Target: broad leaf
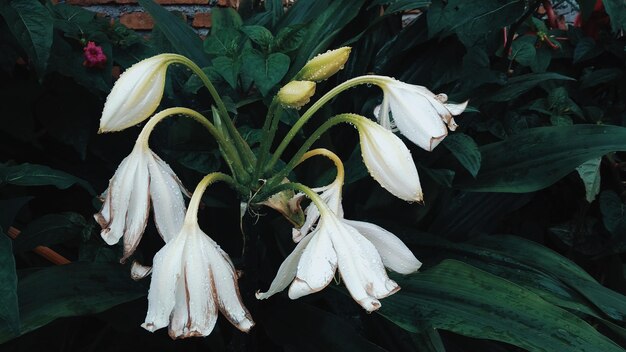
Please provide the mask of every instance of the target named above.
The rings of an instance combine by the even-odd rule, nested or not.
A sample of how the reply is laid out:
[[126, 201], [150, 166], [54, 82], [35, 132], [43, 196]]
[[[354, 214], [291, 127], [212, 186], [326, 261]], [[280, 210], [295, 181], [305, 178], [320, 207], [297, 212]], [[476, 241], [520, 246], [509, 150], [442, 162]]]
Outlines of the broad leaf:
[[247, 75], [252, 77], [257, 87], [263, 96], [266, 96], [275, 85], [280, 82], [280, 81], [288, 71], [290, 60], [288, 56], [282, 53], [274, 53], [267, 56], [267, 57], [253, 50], [248, 50], [244, 52], [243, 59], [243, 64], [242, 71]]
[[600, 163], [602, 159], [601, 157], [597, 157], [587, 161], [582, 164], [578, 167], [576, 169], [584, 184], [586, 192], [586, 200], [590, 203], [594, 201], [597, 195], [600, 191]]
[[46, 246], [62, 243], [68, 240], [76, 238], [88, 238], [91, 230], [91, 226], [87, 222], [82, 215], [76, 213], [68, 212], [66, 213], [54, 214], [46, 215], [31, 222], [25, 227], [15, 241], [13, 249], [17, 252], [21, 252], [29, 250], [41, 245]]
[[553, 72], [547, 72], [543, 73], [531, 73], [514, 77], [508, 80], [507, 84], [490, 96], [485, 99], [485, 101], [503, 102], [512, 100], [519, 97], [522, 94], [530, 90], [543, 82], [551, 80], [573, 80], [575, 79]]
[[195, 62], [198, 66], [203, 67], [208, 66], [209, 62], [202, 49], [202, 43], [196, 32], [191, 28], [180, 18], [171, 13], [161, 6], [156, 3], [152, 0], [138, 0], [139, 4], [154, 18], [156, 25], [176, 50], [178, 54], [185, 56]]
[[2, 283], [0, 286], [0, 329], [10, 338], [20, 334], [20, 319], [18, 307], [17, 286], [17, 279], [15, 261], [12, 251], [11, 240], [0, 226], [0, 282]]
[[469, 171], [471, 175], [475, 177], [480, 169], [481, 161], [481, 155], [477, 144], [471, 137], [458, 131], [457, 133], [451, 133], [445, 138], [443, 143], [446, 148], [448, 148], [464, 167]]
[[61, 171], [53, 169], [43, 165], [38, 165], [26, 163], [18, 165], [8, 166], [0, 164], [0, 185], [4, 183], [21, 186], [34, 186], [51, 185], [61, 189], [65, 189], [75, 184], [80, 185], [92, 194], [96, 194], [93, 188], [86, 181]]
[[252, 41], [262, 47], [265, 51], [269, 50], [270, 46], [274, 40], [274, 38], [272, 34], [269, 30], [262, 26], [254, 25], [249, 26], [245, 26], [241, 27], [241, 31], [245, 33]]
[[482, 158], [481, 169], [475, 180], [467, 177], [458, 177], [455, 186], [466, 190], [490, 192], [511, 192], [518, 193], [531, 192], [542, 189], [551, 185], [569, 173], [586, 161], [614, 151], [626, 151], [626, 128], [615, 126], [589, 125], [582, 124], [570, 126], [542, 127], [529, 129], [500, 142], [488, 144], [480, 147]]
[[[19, 305], [21, 320], [21, 334], [26, 333], [49, 323], [58, 318], [98, 313], [119, 304], [133, 300], [143, 296], [147, 293], [147, 289], [130, 278], [128, 267], [124, 267], [118, 264], [76, 262], [70, 264], [45, 268], [30, 274], [19, 281], [18, 290]], [[3, 328], [0, 332], [0, 344], [11, 338], [10, 332]]]
[[446, 260], [435, 267], [422, 273], [397, 279], [403, 289], [383, 301], [380, 313], [390, 320], [407, 330], [417, 332], [417, 322], [429, 322], [433, 327], [472, 337], [493, 339], [515, 345], [533, 352], [570, 351], [624, 351], [614, 343], [602, 335], [582, 319], [544, 300], [529, 290], [481, 270], [454, 260]]
[[599, 200], [603, 223], [609, 232], [614, 233], [626, 224], [626, 220], [625, 216], [626, 210], [622, 201], [616, 193], [612, 191], [603, 191], [600, 195]]
[[44, 75], [47, 65], [53, 40], [53, 20], [48, 10], [37, 0], [11, 0], [0, 3], [0, 13], [7, 23], [9, 28], [29, 57], [41, 78]]
[[233, 59], [229, 57], [225, 56], [220, 56], [213, 59], [213, 67], [224, 79], [234, 90], [237, 86], [237, 78], [239, 74], [240, 66], [239, 60]]

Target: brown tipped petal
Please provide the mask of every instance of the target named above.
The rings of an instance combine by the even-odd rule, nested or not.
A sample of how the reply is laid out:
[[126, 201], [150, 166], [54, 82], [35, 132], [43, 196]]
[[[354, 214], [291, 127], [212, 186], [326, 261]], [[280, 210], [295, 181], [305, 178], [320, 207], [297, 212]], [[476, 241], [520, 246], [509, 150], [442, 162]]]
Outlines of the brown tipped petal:
[[149, 191], [150, 187], [150, 180], [147, 165], [143, 162], [141, 166], [139, 164], [135, 173], [130, 196], [128, 209], [126, 217], [126, 228], [124, 234], [124, 252], [122, 262], [133, 254], [140, 241], [148, 221], [150, 205]]
[[169, 166], [156, 155], [152, 153], [148, 166], [150, 174], [150, 195], [152, 202], [155, 222], [158, 230], [164, 240], [167, 242], [173, 238], [180, 230], [182, 226], [186, 210], [183, 195], [178, 179]]

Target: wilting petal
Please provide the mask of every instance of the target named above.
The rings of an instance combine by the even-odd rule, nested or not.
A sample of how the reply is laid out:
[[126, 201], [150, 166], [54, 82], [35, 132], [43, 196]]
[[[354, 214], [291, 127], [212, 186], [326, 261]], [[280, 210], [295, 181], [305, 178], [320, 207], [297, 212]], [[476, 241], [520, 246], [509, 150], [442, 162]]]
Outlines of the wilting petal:
[[153, 269], [152, 278], [148, 295], [148, 309], [145, 321], [141, 326], [152, 332], [158, 329], [168, 326], [170, 322], [170, 317], [175, 305], [179, 303], [180, 297], [177, 300], [177, 291], [181, 292], [180, 288], [184, 286], [184, 279], [182, 276], [183, 255], [185, 243], [185, 238], [181, 236], [169, 242], [155, 255], [153, 262]]
[[[467, 102], [460, 104], [447, 104], [447, 97], [444, 93], [436, 95], [426, 88], [421, 86], [408, 84], [389, 77], [375, 76], [378, 83], [385, 93], [380, 113], [377, 117], [381, 125], [389, 129], [394, 125], [407, 138], [425, 150], [431, 151], [447, 136], [448, 128], [453, 131], [457, 126], [452, 116], [460, 115], [465, 109]], [[388, 115], [390, 110], [392, 115]]]
[[151, 152], [152, 157], [148, 163], [150, 175], [150, 195], [153, 207], [155, 223], [158, 230], [165, 242], [171, 240], [180, 230], [182, 226], [185, 214], [185, 203], [183, 197], [183, 192], [186, 192], [177, 177], [167, 163], [162, 160], [155, 154]]
[[[329, 185], [323, 187], [312, 189], [317, 192], [321, 192], [320, 197], [336, 215], [343, 218], [343, 209], [341, 205], [341, 194], [342, 180], [336, 180]], [[298, 242], [312, 230], [320, 216], [319, 211], [314, 203], [312, 203], [305, 209], [305, 221], [303, 225], [300, 229], [293, 229], [292, 236], [294, 242]]]
[[210, 257], [215, 258], [210, 264], [212, 277], [216, 288], [219, 308], [223, 315], [235, 326], [241, 331], [248, 332], [254, 324], [249, 312], [242, 303], [241, 297], [237, 283], [237, 278], [235, 273], [235, 269], [226, 253], [218, 247], [212, 246], [208, 250]]
[[[337, 265], [337, 256], [333, 247], [329, 232], [335, 231], [332, 225], [320, 224], [317, 230], [310, 234], [311, 239], [305, 249], [298, 263], [296, 276], [289, 290], [289, 298], [294, 299], [319, 291], [328, 285], [334, 276]], [[323, 217], [321, 221], [326, 221]]]
[[142, 122], [154, 112], [160, 103], [163, 94], [167, 67], [172, 58], [172, 54], [162, 54], [141, 61], [128, 68], [117, 80], [106, 101], [100, 122], [100, 132], [110, 132], [122, 130]]
[[364, 162], [373, 178], [384, 188], [397, 197], [407, 201], [421, 201], [423, 196], [418, 174], [409, 150], [399, 138], [389, 131], [377, 124], [365, 118], [360, 118], [357, 126], [360, 136], [361, 150]]
[[150, 186], [150, 177], [147, 165], [143, 161], [137, 165], [132, 183], [131, 193], [129, 201], [128, 210], [126, 217], [126, 227], [124, 233], [124, 254], [121, 260], [123, 262], [134, 252], [141, 238], [147, 224], [150, 206], [149, 190]]
[[380, 303], [378, 299], [386, 297], [399, 290], [399, 286], [392, 280], [388, 278], [381, 259], [375, 247], [354, 228], [337, 220], [341, 230], [333, 235], [333, 245], [337, 252], [338, 266], [342, 278], [352, 297], [365, 309], [370, 312], [376, 310], [380, 307]]
[[275, 294], [284, 290], [292, 282], [296, 275], [299, 261], [304, 251], [312, 236], [305, 236], [298, 244], [292, 252], [283, 262], [279, 268], [277, 273], [267, 292], [256, 292], [256, 299], [266, 299]]
[[133, 261], [132, 265], [131, 266], [131, 278], [134, 280], [140, 280], [151, 274], [152, 270], [152, 266], [146, 266], [141, 264], [137, 261]]
[[400, 274], [409, 274], [415, 272], [421, 267], [421, 263], [400, 239], [390, 232], [374, 224], [365, 222], [349, 220], [343, 220], [348, 224], [353, 227], [370, 242], [373, 244], [382, 259], [384, 266]]

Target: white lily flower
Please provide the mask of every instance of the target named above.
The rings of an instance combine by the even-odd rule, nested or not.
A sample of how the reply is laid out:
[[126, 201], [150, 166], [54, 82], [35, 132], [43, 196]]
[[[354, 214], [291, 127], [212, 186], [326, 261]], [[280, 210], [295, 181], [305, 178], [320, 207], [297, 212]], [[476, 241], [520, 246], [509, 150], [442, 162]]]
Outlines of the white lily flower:
[[418, 174], [410, 152], [401, 139], [385, 128], [362, 116], [354, 115], [356, 117], [355, 124], [359, 131], [362, 156], [365, 164], [373, 178], [384, 188], [397, 197], [407, 201], [423, 201], [423, 195]]
[[[328, 285], [338, 269], [352, 297], [365, 309], [370, 312], [380, 308], [379, 299], [390, 295], [401, 288], [386, 275], [385, 267], [402, 274], [414, 273], [422, 264], [396, 235], [376, 225], [365, 222], [347, 220], [343, 218], [343, 209], [341, 203], [341, 191], [344, 175], [343, 166], [338, 158], [325, 152], [337, 165], [337, 177], [330, 185], [314, 190], [321, 193], [317, 202], [309, 205], [305, 212], [307, 217], [304, 226], [298, 230], [294, 230], [294, 241], [300, 241], [294, 250], [281, 265], [276, 276], [267, 292], [255, 294], [258, 299], [265, 299], [289, 286], [289, 297], [294, 299], [319, 291]], [[312, 230], [313, 225], [319, 220], [317, 226]]]
[[173, 54], [161, 54], [141, 61], [131, 66], [119, 77], [107, 98], [102, 114], [99, 132], [112, 132], [122, 130], [140, 123], [149, 117], [157, 108], [161, 100], [164, 91], [167, 66], [178, 56]]
[[186, 221], [179, 234], [165, 245], [154, 257], [152, 279], [148, 296], [149, 305], [145, 321], [141, 326], [152, 332], [169, 325], [169, 335], [173, 338], [184, 338], [194, 336], [206, 336], [210, 334], [216, 323], [219, 309], [230, 322], [240, 330], [246, 332], [254, 325], [249, 313], [242, 303], [237, 283], [237, 276], [233, 265], [227, 254], [209, 237], [200, 229], [197, 223]]
[[467, 106], [467, 101], [460, 104], [453, 104], [447, 103], [447, 95], [443, 94], [436, 95], [424, 87], [405, 83], [386, 76], [376, 76], [376, 83], [383, 89], [384, 97], [377, 118], [380, 124], [388, 129], [396, 128], [407, 138], [425, 150], [432, 151], [447, 135], [448, 129], [455, 131], [457, 124], [452, 117], [462, 113]]
[[124, 240], [124, 254], [121, 260], [127, 259], [135, 250], [146, 227], [151, 201], [152, 201], [157, 229], [167, 243], [179, 231], [183, 223], [185, 212], [185, 205], [183, 197], [184, 188], [172, 169], [145, 144], [138, 141], [133, 150], [119, 165], [106, 190], [102, 210], [94, 216], [102, 228], [101, 236], [109, 245], [116, 244], [123, 236]]

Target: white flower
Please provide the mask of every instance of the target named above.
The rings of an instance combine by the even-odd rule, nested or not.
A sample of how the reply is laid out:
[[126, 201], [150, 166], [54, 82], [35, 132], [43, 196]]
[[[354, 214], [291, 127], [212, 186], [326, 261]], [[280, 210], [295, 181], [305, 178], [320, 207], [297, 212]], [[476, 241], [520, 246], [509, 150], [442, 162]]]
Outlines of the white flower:
[[[376, 225], [365, 222], [353, 221], [344, 219], [341, 203], [341, 189], [343, 182], [343, 171], [332, 184], [317, 190], [322, 192], [320, 196], [324, 203], [321, 212], [314, 203], [306, 209], [307, 218], [304, 226], [298, 230], [294, 230], [294, 241], [299, 241], [298, 245], [282, 264], [268, 291], [256, 295], [258, 299], [265, 299], [289, 286], [289, 297], [295, 299], [321, 290], [329, 284], [338, 269], [345, 284], [353, 298], [365, 309], [370, 312], [380, 308], [379, 299], [390, 295], [399, 290], [399, 286], [386, 275], [385, 267], [402, 274], [408, 274], [417, 271], [421, 265], [410, 250], [395, 235]], [[320, 219], [315, 229], [310, 229]]]
[[410, 152], [402, 140], [388, 130], [368, 119], [362, 116], [354, 115], [358, 117], [355, 124], [359, 131], [362, 156], [365, 164], [373, 178], [384, 188], [397, 197], [407, 201], [423, 201], [423, 195], [418, 174]]
[[219, 309], [232, 324], [242, 331], [247, 332], [254, 324], [247, 309], [243, 305], [239, 292], [234, 266], [226, 253], [194, 223], [185, 222], [179, 234], [165, 245], [154, 257], [152, 279], [148, 296], [149, 305], [145, 321], [142, 326], [151, 332], [169, 325], [169, 335], [173, 338], [182, 338], [194, 336], [206, 336], [210, 334], [216, 323]]
[[146, 226], [150, 208], [150, 202], [152, 201], [157, 229], [167, 243], [181, 228], [185, 213], [185, 206], [183, 195], [184, 189], [180, 181], [169, 166], [144, 144], [138, 142], [129, 156], [122, 161], [110, 181], [108, 189], [104, 192], [104, 201], [101, 211], [95, 214], [95, 218], [102, 228], [101, 236], [109, 245], [116, 244], [123, 236], [124, 240], [124, 250], [123, 261], [133, 253], [139, 242]]
[[167, 67], [178, 55], [168, 54], [162, 54], [141, 61], [128, 68], [118, 79], [107, 98], [102, 114], [99, 132], [110, 132], [122, 130], [140, 123], [149, 117], [157, 108], [161, 100], [164, 90]]
[[377, 118], [382, 126], [389, 129], [396, 128], [407, 138], [425, 150], [431, 151], [447, 136], [448, 128], [453, 131], [458, 126], [452, 117], [462, 113], [467, 105], [467, 101], [460, 104], [447, 104], [447, 97], [444, 93], [436, 95], [424, 87], [405, 83], [389, 77], [376, 76], [376, 83], [383, 89], [384, 97]]

